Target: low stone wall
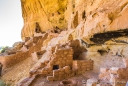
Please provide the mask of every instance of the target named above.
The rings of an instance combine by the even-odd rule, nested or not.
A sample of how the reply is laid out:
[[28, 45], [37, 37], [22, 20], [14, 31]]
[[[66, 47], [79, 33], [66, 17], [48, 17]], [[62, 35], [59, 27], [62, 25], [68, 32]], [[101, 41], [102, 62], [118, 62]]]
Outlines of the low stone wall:
[[[0, 61], [3, 65], [4, 67], [2, 68], [7, 68], [12, 66], [21, 61], [22, 61], [31, 56], [31, 52], [32, 53], [36, 51], [41, 51], [41, 48], [44, 40], [47, 39], [48, 34], [47, 33], [42, 37], [35, 37], [33, 41], [33, 39], [28, 41], [27, 43], [26, 41], [26, 45], [25, 43], [24, 47], [27, 46], [25, 47], [29, 46], [28, 50], [23, 52], [22, 50], [16, 52], [16, 54], [14, 54], [3, 56], [0, 57]], [[35, 45], [33, 45], [34, 41], [36, 42]]]
[[81, 74], [85, 72], [86, 71], [93, 70], [93, 61], [91, 60], [75, 60], [73, 61], [73, 65], [72, 69], [77, 72], [74, 72], [77, 74]]
[[1, 56], [0, 58], [0, 62], [3, 64], [3, 68], [7, 68], [12, 66], [17, 63], [24, 60], [24, 59], [28, 58], [28, 52], [18, 52], [15, 54], [5, 56]]
[[87, 71], [93, 70], [93, 61], [91, 60], [84, 60], [86, 61], [82, 60], [75, 60], [74, 62], [73, 60], [73, 65], [71, 68], [70, 66], [66, 66], [57, 70], [53, 70], [53, 76], [47, 76], [47, 80], [49, 81], [60, 80], [65, 79], [71, 77], [75, 75], [81, 74]]
[[[73, 57], [74, 50], [67, 44], [63, 45], [59, 45], [60, 44], [56, 45], [57, 46], [47, 48], [46, 52], [44, 56], [42, 56], [43, 59], [47, 58], [46, 60], [42, 60], [42, 59], [38, 60], [37, 64], [35, 64], [33, 68], [31, 68], [29, 73], [30, 75], [28, 76], [32, 77], [34, 75], [41, 75], [48, 78], [46, 79], [49, 81], [53, 81], [65, 79], [79, 74], [85, 73], [87, 71], [93, 70], [93, 63], [95, 63], [91, 60], [74, 60]], [[37, 55], [34, 55], [34, 57], [38, 58]], [[29, 83], [29, 80], [28, 81]]]
[[57, 70], [53, 70], [53, 76], [47, 76], [47, 80], [50, 81], [60, 80], [71, 77], [72, 73], [70, 66], [66, 66]]

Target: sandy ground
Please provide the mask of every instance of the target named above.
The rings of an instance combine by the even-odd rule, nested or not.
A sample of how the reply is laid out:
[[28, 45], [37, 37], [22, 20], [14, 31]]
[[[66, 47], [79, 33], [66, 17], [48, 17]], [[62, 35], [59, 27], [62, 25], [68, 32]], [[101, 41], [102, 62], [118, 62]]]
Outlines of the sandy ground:
[[[25, 60], [21, 62], [10, 68], [3, 71], [4, 72], [2, 77], [2, 81], [3, 80], [7, 83], [13, 84], [10, 86], [15, 86], [16, 83], [21, 79], [29, 75], [28, 74], [28, 73], [33, 64], [30, 57]], [[98, 74], [93, 71], [87, 71], [87, 72], [81, 75], [78, 75], [70, 78], [68, 79], [72, 79], [78, 81], [78, 86], [85, 86], [85, 81], [90, 78], [94, 77], [97, 78], [98, 76]], [[48, 82], [46, 78], [47, 77], [39, 76], [29, 85], [32, 86], [57, 86], [60, 81]]]
[[30, 69], [33, 65], [31, 58], [30, 57], [25, 60], [20, 62], [12, 67], [5, 70], [3, 70], [3, 74], [1, 79], [5, 81], [7, 83], [13, 84], [11, 85], [14, 86], [18, 81], [24, 77], [28, 76], [29, 71]]
[[[29, 71], [30, 69], [33, 65], [34, 64], [31, 57], [30, 57], [25, 60], [21, 62], [20, 62], [14, 66], [3, 71], [3, 75], [1, 79], [5, 81], [7, 83], [11, 83], [12, 85], [10, 86], [15, 86], [16, 83], [21, 79], [27, 76], [28, 76]], [[104, 56], [97, 58], [91, 58], [95, 61], [95, 65], [96, 63], [101, 64], [102, 64], [102, 66], [107, 68], [113, 66], [119, 66], [120, 64], [120, 67], [123, 66], [121, 58], [117, 57], [118, 56], [105, 55]], [[85, 83], [87, 79], [92, 78], [98, 78], [99, 73], [97, 72], [99, 71], [94, 70], [92, 71], [86, 71], [84, 74], [75, 76], [68, 79], [72, 79], [78, 81], [78, 86], [86, 86]], [[37, 78], [32, 82], [30, 86], [57, 86], [60, 81], [48, 82], [46, 78], [46, 77], [41, 76], [37, 76], [39, 77]], [[101, 63], [98, 63], [98, 61], [99, 61], [102, 60]], [[118, 61], [118, 65], [117, 63]]]
[[[87, 71], [87, 72], [81, 75], [78, 75], [67, 79], [70, 79], [74, 80], [78, 82], [78, 85], [76, 86], [87, 86], [85, 84], [87, 83], [85, 83], [87, 79], [92, 78], [98, 78], [98, 74], [93, 71]], [[38, 78], [34, 80], [30, 85], [31, 86], [58, 86], [58, 85], [60, 81], [48, 82], [46, 79], [46, 77], [38, 76], [40, 77], [36, 77]]]

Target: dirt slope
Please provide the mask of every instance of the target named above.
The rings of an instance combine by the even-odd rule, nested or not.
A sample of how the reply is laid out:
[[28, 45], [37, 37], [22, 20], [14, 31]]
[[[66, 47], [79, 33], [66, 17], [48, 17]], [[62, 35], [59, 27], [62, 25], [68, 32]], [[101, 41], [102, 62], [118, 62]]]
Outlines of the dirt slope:
[[3, 71], [3, 75], [2, 78], [5, 82], [6, 81], [7, 84], [9, 81], [12, 85], [13, 86], [14, 86], [14, 84], [24, 77], [28, 76], [29, 71], [32, 66], [33, 62], [32, 64], [32, 61], [30, 57], [25, 60], [19, 63], [14, 66]]

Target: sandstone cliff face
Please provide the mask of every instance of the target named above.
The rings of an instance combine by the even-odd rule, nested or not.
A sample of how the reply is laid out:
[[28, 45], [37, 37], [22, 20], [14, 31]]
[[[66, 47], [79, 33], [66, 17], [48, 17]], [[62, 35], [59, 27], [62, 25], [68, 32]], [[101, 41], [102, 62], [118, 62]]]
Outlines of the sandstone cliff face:
[[[121, 68], [115, 71], [121, 71], [116, 74], [121, 81], [123, 79], [128, 80], [127, 72], [128, 68], [128, 60], [126, 59], [128, 56], [127, 51], [128, 53], [128, 23], [127, 25], [128, 17], [127, 18], [128, 10], [128, 0], [21, 0], [24, 24], [21, 34], [22, 38], [25, 42], [21, 43], [15, 45], [16, 52], [12, 52], [0, 59], [0, 62], [4, 64], [5, 68], [10, 67], [13, 69], [11, 70], [14, 74], [13, 68], [15, 70], [20, 70], [25, 67], [22, 65], [20, 69], [18, 66], [26, 62], [22, 62], [17, 66], [18, 62], [22, 61], [26, 61], [31, 59], [33, 61], [28, 61], [26, 67], [29, 67], [24, 69], [26, 73], [24, 75], [24, 71], [16, 72], [15, 76], [12, 77], [12, 73], [7, 73], [3, 76], [5, 80], [13, 84], [17, 84], [17, 86], [36, 86], [40, 85], [49, 86], [44, 77], [48, 76], [47, 77], [47, 81], [62, 80], [60, 79], [68, 78], [74, 76], [78, 74], [85, 74], [85, 76], [89, 75], [89, 77], [85, 77], [90, 79], [91, 75], [84, 73], [91, 70], [96, 73], [100, 73], [99, 78], [106, 80], [107, 78], [109, 81], [118, 79], [108, 74], [108, 70], [112, 71], [114, 66], [116, 69]], [[81, 78], [80, 84], [84, 84], [81, 82], [86, 78]], [[122, 59], [123, 56], [126, 64], [122, 64], [124, 63]], [[123, 73], [125, 71], [125, 75], [119, 75]], [[119, 81], [111, 81], [116, 83]], [[109, 85], [112, 86], [119, 86], [117, 85]], [[22, 77], [21, 81], [18, 80]], [[15, 68], [11, 67], [15, 65]], [[80, 78], [76, 76], [79, 80]], [[41, 78], [41, 80], [37, 80]], [[79, 85], [77, 86], [83, 86]], [[125, 85], [120, 85], [123, 86]]]
[[68, 2], [68, 0], [52, 0], [54, 1], [48, 0], [21, 0], [22, 4], [22, 8], [24, 21], [24, 26], [22, 32], [22, 37], [27, 37], [31, 36], [34, 32], [36, 27], [36, 23], [38, 23], [42, 31], [43, 32], [47, 30], [55, 28], [65, 29], [67, 28], [67, 24], [68, 18], [66, 17], [70, 16], [71, 12], [70, 10], [67, 10], [67, 5], [71, 3]]
[[86, 42], [90, 44], [95, 42], [89, 39], [92, 37], [93, 39], [93, 35], [97, 33], [104, 33], [110, 31], [114, 31], [128, 28], [128, 24], [125, 22], [128, 22], [128, 16], [127, 18], [128, 10], [128, 1], [126, 0], [110, 0], [112, 1], [106, 0], [63, 0], [53, 0], [55, 1], [47, 0], [21, 0], [22, 6], [23, 16], [24, 22], [24, 26], [22, 30], [22, 37], [24, 40], [24, 37], [28, 37], [32, 36], [35, 31], [36, 25], [37, 22], [42, 32], [46, 31], [50, 29], [54, 29], [57, 28], [65, 30], [66, 29], [74, 29], [76, 37], [80, 37], [81, 38]]

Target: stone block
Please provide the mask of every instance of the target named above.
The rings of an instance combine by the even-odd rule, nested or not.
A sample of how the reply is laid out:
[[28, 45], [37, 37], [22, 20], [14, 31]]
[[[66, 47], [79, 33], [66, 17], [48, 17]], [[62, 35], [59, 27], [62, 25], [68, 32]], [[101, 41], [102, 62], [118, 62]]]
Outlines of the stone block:
[[53, 69], [52, 67], [49, 67], [47, 71], [48, 71], [48, 73], [54, 70]]
[[62, 61], [64, 59], [62, 58], [58, 58], [59, 61]]
[[32, 60], [36, 62], [39, 60], [39, 59], [36, 52], [32, 53], [31, 52]]
[[47, 80], [50, 81], [54, 81], [54, 77], [52, 76], [47, 76]]
[[70, 74], [71, 72], [71, 70], [65, 70], [65, 73]]
[[64, 79], [65, 77], [65, 73], [59, 76], [60, 77], [62, 78], [60, 79]]
[[81, 68], [82, 70], [88, 68], [86, 66], [82, 65]]
[[63, 74], [61, 71], [57, 74], [59, 74], [59, 76]]
[[90, 68], [91, 65], [86, 65], [86, 67]]
[[66, 55], [68, 54], [68, 51], [64, 51], [63, 54]]
[[73, 53], [73, 49], [67, 50], [70, 52], [68, 53], [72, 55]]
[[45, 76], [47, 76], [48, 72], [45, 70], [43, 70], [41, 74]]
[[67, 64], [65, 63], [67, 62], [63, 61], [60, 63], [64, 66]]
[[67, 57], [69, 57], [73, 58], [73, 54], [67, 54]]
[[63, 50], [61, 49], [57, 49], [56, 52], [56, 54], [62, 54], [63, 52]]
[[67, 61], [67, 64], [70, 66], [72, 66], [72, 62], [71, 61]]
[[49, 68], [51, 66], [53, 66], [53, 64], [54, 64], [51, 60], [48, 64]]
[[70, 66], [66, 66], [62, 68], [65, 70], [70, 70]]
[[72, 68], [74, 70], [76, 70], [80, 68], [76, 65], [73, 65]]
[[54, 76], [54, 80], [59, 80], [59, 76]]
[[59, 75], [59, 71], [57, 70], [53, 70], [53, 76], [58, 76]]
[[57, 54], [54, 56], [57, 58], [62, 58], [61, 55]]
[[85, 62], [81, 64], [84, 66], [87, 66], [86, 62]]
[[58, 59], [54, 64], [60, 64], [61, 63]]
[[92, 69], [89, 67], [87, 67], [86, 70], [89, 71]]
[[59, 72], [64, 72], [64, 69], [62, 68], [58, 69], [61, 71]]
[[62, 59], [67, 60], [68, 58], [66, 56]]

